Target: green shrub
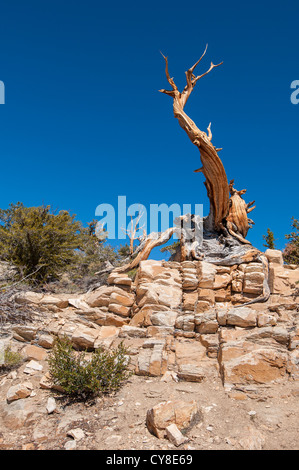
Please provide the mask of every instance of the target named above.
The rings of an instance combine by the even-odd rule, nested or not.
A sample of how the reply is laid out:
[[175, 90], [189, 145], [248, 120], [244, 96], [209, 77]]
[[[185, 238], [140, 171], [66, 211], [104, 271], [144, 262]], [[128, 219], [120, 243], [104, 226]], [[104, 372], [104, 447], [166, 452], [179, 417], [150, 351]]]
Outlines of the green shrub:
[[57, 340], [49, 356], [49, 370], [51, 378], [54, 384], [62, 387], [64, 393], [74, 398], [85, 399], [99, 395], [116, 391], [121, 387], [124, 381], [128, 379], [131, 374], [127, 368], [128, 364], [127, 351], [122, 343], [115, 349], [107, 351], [103, 349], [97, 349], [88, 359], [85, 352], [77, 352], [73, 350], [71, 342], [66, 338]]
[[2, 354], [3, 357], [0, 358], [2, 363], [0, 367], [0, 369], [4, 370], [5, 371], [9, 371], [20, 366], [23, 361], [22, 356], [17, 352], [12, 351], [10, 346], [7, 346], [4, 350]]
[[293, 227], [294, 231], [287, 235], [285, 235], [285, 237], [288, 241], [288, 242], [283, 252], [284, 261], [288, 264], [299, 264], [299, 219], [294, 219], [296, 218], [292, 217], [292, 229]]

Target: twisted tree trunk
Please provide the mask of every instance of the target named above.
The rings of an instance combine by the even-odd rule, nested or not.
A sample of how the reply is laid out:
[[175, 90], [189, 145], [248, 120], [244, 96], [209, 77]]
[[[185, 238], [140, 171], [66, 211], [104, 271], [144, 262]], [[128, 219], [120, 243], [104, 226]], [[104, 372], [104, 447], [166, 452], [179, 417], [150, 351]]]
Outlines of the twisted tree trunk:
[[222, 62], [216, 65], [211, 62], [209, 69], [204, 73], [198, 76], [194, 76], [194, 71], [206, 53], [207, 47], [201, 57], [186, 73], [186, 85], [182, 92], [179, 91], [173, 79], [169, 74], [167, 57], [163, 56], [166, 64], [166, 77], [172, 89], [168, 90], [162, 89], [161, 92], [173, 98], [173, 107], [174, 115], [178, 120], [180, 125], [185, 131], [193, 144], [199, 149], [202, 167], [194, 172], [202, 172], [206, 179], [205, 184], [210, 202], [210, 211], [208, 219], [208, 227], [218, 232], [229, 233], [243, 243], [250, 244], [245, 238], [252, 222], [246, 215], [254, 208], [248, 209], [253, 203], [246, 204], [241, 197], [247, 190], [238, 191], [233, 188], [233, 181], [228, 184], [226, 173], [218, 153], [221, 149], [215, 147], [212, 142], [211, 122], [207, 129], [207, 133], [199, 129], [184, 111], [184, 108], [198, 80], [205, 76], [212, 70], [222, 64]]
[[[199, 217], [191, 214], [183, 215], [176, 228], [172, 228], [161, 234], [151, 234], [145, 238], [134, 254], [138, 255], [127, 265], [119, 269], [125, 271], [137, 266], [141, 260], [147, 259], [151, 251], [154, 247], [162, 244], [169, 240], [173, 233], [177, 232], [180, 239], [180, 260], [193, 259], [198, 260], [203, 259], [216, 264], [238, 264], [251, 261], [259, 256], [260, 252], [251, 246], [250, 242], [245, 238], [249, 229], [254, 222], [246, 215], [253, 210], [253, 201], [247, 204], [242, 197], [246, 190], [237, 191], [233, 186], [234, 180], [228, 181], [224, 167], [218, 153], [221, 149], [215, 147], [212, 143], [211, 123], [208, 125], [207, 132], [201, 131], [185, 112], [184, 108], [197, 82], [215, 68], [220, 66], [222, 62], [216, 65], [212, 63], [206, 72], [198, 76], [194, 76], [194, 71], [206, 53], [207, 47], [201, 57], [191, 68], [186, 71], [186, 85], [181, 93], [169, 74], [167, 57], [163, 56], [166, 64], [165, 71], [167, 80], [171, 88], [170, 90], [161, 89], [159, 91], [173, 98], [173, 112], [181, 127], [187, 134], [192, 143], [199, 149], [202, 166], [194, 172], [202, 172], [206, 179], [205, 184], [210, 204], [210, 213], [204, 220], [203, 236], [200, 240], [196, 238], [196, 229], [200, 223]], [[190, 237], [190, 227], [184, 230], [183, 222], [188, 219], [191, 223], [191, 230], [194, 234], [194, 238]], [[177, 231], [179, 223], [181, 230]]]

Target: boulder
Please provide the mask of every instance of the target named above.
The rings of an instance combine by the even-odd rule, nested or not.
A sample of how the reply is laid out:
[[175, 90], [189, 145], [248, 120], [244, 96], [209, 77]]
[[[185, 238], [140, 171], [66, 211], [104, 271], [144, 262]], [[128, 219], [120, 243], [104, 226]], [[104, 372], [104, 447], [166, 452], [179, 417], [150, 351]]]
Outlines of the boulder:
[[163, 438], [167, 437], [166, 428], [172, 424], [175, 424], [180, 431], [188, 429], [200, 419], [200, 414], [196, 401], [187, 402], [178, 400], [176, 401], [169, 401], [160, 403], [147, 411], [146, 422], [149, 431], [159, 438]]

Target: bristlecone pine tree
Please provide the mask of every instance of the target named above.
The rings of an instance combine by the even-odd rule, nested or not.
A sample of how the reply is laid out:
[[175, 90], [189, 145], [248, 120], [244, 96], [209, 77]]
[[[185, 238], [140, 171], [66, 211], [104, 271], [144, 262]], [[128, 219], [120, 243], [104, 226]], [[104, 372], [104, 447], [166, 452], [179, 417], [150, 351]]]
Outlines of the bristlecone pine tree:
[[[216, 65], [212, 63], [206, 72], [196, 76], [195, 69], [206, 54], [207, 47], [199, 60], [185, 72], [187, 83], [181, 92], [168, 72], [168, 59], [163, 55], [166, 66], [165, 71], [167, 80], [170, 86], [169, 90], [163, 89], [159, 91], [173, 98], [173, 112], [181, 127], [187, 134], [192, 143], [199, 149], [202, 166], [194, 172], [201, 172], [206, 178], [205, 184], [210, 204], [210, 214], [204, 221], [204, 230], [212, 234], [216, 240], [216, 245], [202, 248], [202, 242], [185, 236], [187, 231], [181, 230], [179, 234], [180, 238], [180, 261], [206, 258], [206, 252], [210, 252], [209, 261], [217, 263], [226, 261], [230, 265], [253, 260], [260, 255], [260, 251], [252, 247], [250, 242], [246, 238], [249, 229], [254, 222], [247, 215], [255, 208], [254, 201], [246, 203], [242, 197], [245, 193], [246, 189], [238, 190], [234, 188], [234, 180], [228, 181], [224, 167], [218, 154], [221, 149], [214, 146], [212, 142], [211, 122], [205, 132], [197, 127], [184, 110], [186, 104], [197, 82], [215, 68], [220, 66], [222, 62]], [[173, 226], [161, 234], [153, 233], [144, 238], [135, 253], [136, 257], [129, 265], [122, 267], [123, 272], [138, 265], [141, 260], [147, 259], [152, 249], [167, 242], [178, 229]], [[191, 216], [191, 227], [197, 224], [195, 216]], [[181, 226], [186, 219], [186, 216], [181, 216]]]

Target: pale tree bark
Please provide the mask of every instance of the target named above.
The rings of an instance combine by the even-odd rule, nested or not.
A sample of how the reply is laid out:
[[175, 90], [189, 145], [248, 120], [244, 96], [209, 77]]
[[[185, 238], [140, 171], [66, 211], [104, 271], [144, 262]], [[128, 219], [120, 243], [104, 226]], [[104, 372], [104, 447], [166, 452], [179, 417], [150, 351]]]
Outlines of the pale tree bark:
[[[203, 240], [192, 239], [188, 236], [190, 231], [183, 229], [178, 233], [177, 228], [171, 228], [161, 234], [154, 233], [145, 237], [135, 253], [137, 255], [129, 264], [117, 269], [124, 271], [137, 267], [141, 260], [147, 259], [152, 249], [167, 242], [176, 231], [180, 237], [180, 260], [192, 259], [197, 260], [204, 259], [215, 264], [231, 265], [252, 261], [259, 258], [260, 251], [252, 247], [250, 242], [246, 238], [248, 230], [254, 222], [247, 216], [253, 209], [254, 201], [247, 204], [242, 197], [246, 190], [237, 191], [233, 186], [234, 180], [228, 181], [224, 167], [218, 153], [222, 149], [214, 147], [212, 140], [211, 122], [205, 132], [200, 130], [184, 110], [186, 104], [197, 82], [223, 63], [211, 64], [207, 71], [197, 76], [193, 72], [206, 54], [207, 46], [200, 59], [190, 68], [186, 72], [186, 84], [181, 93], [173, 80], [170, 76], [168, 68], [168, 59], [164, 55], [166, 77], [171, 89], [167, 90], [163, 89], [159, 91], [173, 98], [173, 112], [181, 127], [187, 134], [192, 143], [199, 149], [202, 166], [194, 171], [203, 173], [208, 196], [210, 203], [210, 211], [204, 222], [204, 233]], [[181, 222], [189, 218], [194, 226], [199, 223], [197, 216], [189, 214], [181, 216]]]
[[252, 203], [246, 205], [241, 196], [247, 190], [237, 191], [233, 188], [232, 183], [229, 185], [224, 167], [218, 153], [221, 149], [215, 147], [212, 143], [211, 123], [208, 125], [207, 132], [201, 131], [185, 112], [184, 108], [197, 82], [215, 68], [220, 66], [222, 62], [216, 65], [212, 63], [207, 71], [201, 75], [195, 76], [194, 71], [203, 58], [207, 50], [207, 46], [200, 59], [186, 72], [186, 85], [182, 92], [179, 91], [172, 77], [170, 77], [168, 67], [168, 59], [164, 56], [166, 66], [165, 71], [167, 80], [171, 87], [171, 90], [162, 89], [161, 92], [173, 98], [173, 107], [174, 115], [178, 120], [180, 125], [187, 134], [193, 144], [199, 149], [202, 166], [194, 172], [202, 172], [206, 179], [205, 184], [210, 202], [209, 224], [211, 228], [218, 232], [229, 233], [243, 243], [250, 244], [245, 238], [252, 222], [246, 215], [254, 208], [248, 209]]

